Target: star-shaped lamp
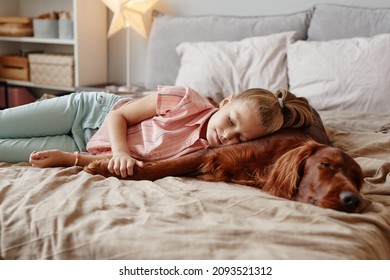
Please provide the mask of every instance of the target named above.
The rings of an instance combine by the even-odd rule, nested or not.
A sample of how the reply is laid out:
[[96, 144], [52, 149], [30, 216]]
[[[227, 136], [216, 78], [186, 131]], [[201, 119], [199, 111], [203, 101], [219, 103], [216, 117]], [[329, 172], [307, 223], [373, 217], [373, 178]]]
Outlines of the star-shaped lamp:
[[116, 91], [125, 92], [131, 92], [138, 89], [135, 87], [131, 86], [130, 81], [130, 27], [145, 38], [147, 38], [150, 26], [151, 13], [150, 13], [155, 5], [160, 0], [101, 0], [113, 12], [113, 16], [108, 33], [108, 38], [123, 28], [127, 28], [126, 57], [126, 86], [119, 87]]
[[149, 30], [150, 24], [147, 19], [147, 15], [153, 8], [159, 0], [102, 0], [107, 7], [114, 13], [109, 29], [108, 34], [108, 38], [123, 28], [130, 27], [145, 38], [147, 38]]

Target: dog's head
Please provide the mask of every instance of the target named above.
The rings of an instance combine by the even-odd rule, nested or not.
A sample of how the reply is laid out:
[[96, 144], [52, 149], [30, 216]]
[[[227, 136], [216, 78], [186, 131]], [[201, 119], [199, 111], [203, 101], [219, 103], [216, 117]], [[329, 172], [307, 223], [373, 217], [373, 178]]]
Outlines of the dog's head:
[[284, 154], [275, 164], [271, 172], [270, 180], [266, 184], [265, 189], [274, 195], [301, 202], [308, 203], [322, 207], [350, 213], [362, 211], [362, 198], [359, 193], [363, 180], [362, 170], [355, 160], [339, 149], [335, 148], [312, 141], [308, 141], [303, 145]]

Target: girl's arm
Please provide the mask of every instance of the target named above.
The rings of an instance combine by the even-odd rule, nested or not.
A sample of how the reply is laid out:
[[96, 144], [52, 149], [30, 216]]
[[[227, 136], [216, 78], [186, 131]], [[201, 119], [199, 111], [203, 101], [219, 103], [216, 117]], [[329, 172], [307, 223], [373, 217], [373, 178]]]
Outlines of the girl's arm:
[[140, 167], [143, 167], [143, 163], [132, 158], [129, 153], [126, 138], [127, 128], [144, 120], [151, 118], [156, 115], [157, 96], [157, 92], [155, 92], [145, 97], [123, 106], [116, 110], [110, 112], [107, 117], [108, 131], [112, 152], [113, 154], [108, 166], [109, 171], [123, 177], [132, 176], [134, 164]]
[[[137, 100], [109, 113], [107, 117], [108, 127], [108, 132], [113, 155], [109, 163], [108, 169], [112, 172], [123, 177], [131, 176], [133, 173], [133, 165], [143, 167], [143, 163], [132, 158], [129, 153], [126, 138], [127, 127], [152, 117], [156, 115], [157, 94], [156, 92], [141, 99]], [[76, 157], [74, 153], [57, 150], [46, 150], [31, 153], [29, 161], [32, 166], [44, 168], [45, 167], [67, 167], [75, 165], [76, 161]], [[81, 153], [77, 161], [77, 166], [85, 166], [94, 161], [104, 159], [110, 156], [105, 155], [93, 155], [85, 153]]]
[[29, 162], [32, 166], [44, 168], [49, 167], [68, 167], [76, 165], [83, 167], [96, 160], [104, 159], [110, 157], [106, 155], [93, 155], [85, 153], [80, 153], [77, 162], [76, 160], [76, 156], [74, 153], [61, 151], [62, 150], [46, 150], [44, 151], [34, 152], [30, 154]]

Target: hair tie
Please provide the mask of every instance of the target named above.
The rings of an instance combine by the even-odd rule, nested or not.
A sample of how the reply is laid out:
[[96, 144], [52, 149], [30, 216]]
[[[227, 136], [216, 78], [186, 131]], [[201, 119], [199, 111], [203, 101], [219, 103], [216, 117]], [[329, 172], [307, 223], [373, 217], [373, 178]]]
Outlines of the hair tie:
[[282, 97], [279, 97], [278, 100], [278, 102], [282, 110], [284, 107], [283, 101]]

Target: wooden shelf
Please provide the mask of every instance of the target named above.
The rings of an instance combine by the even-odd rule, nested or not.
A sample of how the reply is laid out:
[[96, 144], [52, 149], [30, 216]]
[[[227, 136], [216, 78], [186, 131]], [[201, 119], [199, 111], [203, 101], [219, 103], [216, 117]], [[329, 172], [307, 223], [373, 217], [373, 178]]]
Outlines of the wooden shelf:
[[32, 43], [49, 44], [68, 45], [73, 45], [75, 42], [75, 40], [71, 40], [67, 39], [68, 40], [63, 39], [59, 39], [53, 38], [55, 39], [47, 38], [25, 37], [18, 37], [4, 36], [0, 36], [0, 41], [9, 42], [13, 42]]
[[25, 81], [8, 79], [1, 79], [0, 77], [0, 81], [3, 82], [4, 82], [11, 86], [18, 86], [34, 88], [38, 88], [54, 90], [70, 92], [76, 91], [74, 90], [77, 88], [73, 87], [64, 87], [48, 85], [38, 84], [33, 83], [29, 81]]

